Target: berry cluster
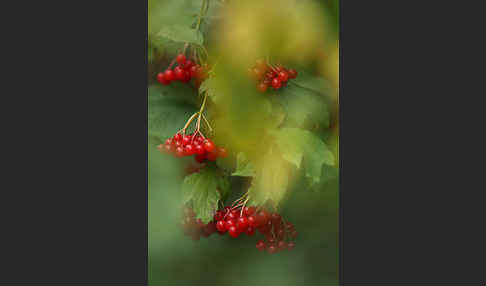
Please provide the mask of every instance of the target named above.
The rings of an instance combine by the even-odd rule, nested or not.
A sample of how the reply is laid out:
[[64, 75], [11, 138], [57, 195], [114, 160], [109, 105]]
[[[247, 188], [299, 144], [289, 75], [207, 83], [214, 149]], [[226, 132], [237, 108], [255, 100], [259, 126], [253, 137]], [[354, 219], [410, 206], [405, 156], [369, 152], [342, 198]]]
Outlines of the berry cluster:
[[208, 65], [201, 66], [186, 58], [185, 54], [179, 54], [176, 58], [176, 62], [179, 64], [173, 69], [169, 68], [163, 72], [157, 73], [157, 81], [164, 85], [167, 85], [176, 80], [186, 83], [190, 81], [193, 78], [195, 78], [195, 85], [198, 89], [200, 85], [207, 77]]
[[281, 216], [277, 213], [270, 213], [264, 209], [259, 211], [253, 206], [243, 208], [226, 206], [223, 210], [219, 210], [215, 213], [212, 221], [205, 225], [199, 220], [195, 220], [194, 212], [190, 209], [185, 208], [185, 217], [183, 221], [183, 225], [184, 233], [192, 237], [197, 240], [201, 235], [206, 237], [217, 231], [221, 235], [228, 233], [231, 237], [236, 238], [244, 233], [250, 236], [254, 236], [257, 230], [264, 235], [264, 240], [259, 240], [256, 244], [256, 248], [261, 251], [265, 250], [271, 254], [284, 250], [291, 250], [296, 246], [292, 240], [298, 235], [294, 228], [293, 224], [283, 222]]
[[195, 155], [195, 161], [202, 164], [205, 160], [214, 161], [219, 157], [223, 157], [223, 158], [227, 156], [227, 150], [222, 147], [218, 147], [209, 139], [205, 139], [200, 135], [193, 134], [183, 135], [180, 133], [176, 133], [173, 137], [166, 140], [165, 144], [161, 144], [157, 147], [159, 151], [171, 154], [173, 154], [177, 157], [179, 157]]
[[293, 69], [288, 69], [288, 70], [284, 67], [279, 65], [275, 67], [271, 65], [266, 63], [261, 59], [256, 61], [256, 65], [248, 70], [250, 76], [259, 82], [257, 87], [260, 92], [266, 92], [269, 86], [273, 87], [276, 90], [282, 87], [286, 86], [289, 79], [293, 79], [297, 77], [297, 71]]
[[201, 236], [207, 237], [214, 233], [218, 232], [216, 228], [216, 224], [212, 221], [207, 224], [205, 224], [199, 219], [196, 220], [194, 211], [190, 207], [185, 207], [183, 214], [184, 216], [181, 222], [181, 226], [185, 235], [191, 236], [193, 240], [199, 240]]

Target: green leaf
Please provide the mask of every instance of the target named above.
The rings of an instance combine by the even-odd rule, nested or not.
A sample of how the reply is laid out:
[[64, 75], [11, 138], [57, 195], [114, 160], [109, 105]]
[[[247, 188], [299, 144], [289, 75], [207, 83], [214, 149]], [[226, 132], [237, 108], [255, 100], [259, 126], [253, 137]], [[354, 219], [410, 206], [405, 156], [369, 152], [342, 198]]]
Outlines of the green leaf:
[[299, 71], [299, 75], [294, 79], [293, 78], [291, 82], [303, 88], [305, 88], [314, 91], [314, 92], [323, 94], [328, 95], [331, 93], [331, 86], [330, 82], [321, 77], [311, 75], [311, 74], [304, 71]]
[[289, 126], [301, 127], [306, 124], [312, 126], [319, 124], [325, 127], [329, 126], [330, 115], [329, 113], [327, 104], [324, 96], [304, 88], [289, 84], [289, 87], [283, 88], [278, 97], [278, 101], [280, 102], [287, 114], [287, 120], [286, 125]]
[[284, 197], [288, 186], [289, 166], [276, 151], [271, 149], [264, 155], [262, 168], [253, 181], [249, 190], [249, 194], [252, 204], [257, 205], [263, 205], [270, 199], [276, 207]]
[[183, 204], [192, 201], [193, 210], [196, 214], [196, 217], [201, 219], [205, 223], [209, 222], [212, 219], [214, 212], [218, 207], [218, 202], [221, 197], [221, 193], [218, 191], [218, 187], [223, 188], [227, 190], [229, 188], [229, 184], [224, 182], [224, 180], [215, 168], [206, 167], [197, 172], [185, 177], [182, 187]]
[[207, 92], [208, 96], [216, 103], [221, 99], [217, 92], [216, 91], [217, 87], [216, 86], [217, 83], [214, 76], [210, 76], [203, 82], [201, 84], [199, 88], [199, 94], [204, 94], [204, 92]]
[[187, 120], [197, 109], [193, 98], [195, 97], [192, 90], [189, 88], [181, 85], [177, 86], [175, 82], [172, 86], [164, 86], [157, 84], [149, 87], [148, 108], [148, 135], [158, 137], [164, 140], [172, 135], [182, 128]]
[[190, 28], [186, 26], [176, 25], [172, 25], [168, 26], [165, 26], [155, 35], [161, 37], [166, 38], [175, 42], [186, 42], [201, 45], [203, 44], [203, 36], [200, 31]]
[[231, 175], [234, 176], [255, 176], [256, 174], [255, 169], [253, 165], [248, 159], [244, 153], [240, 152], [237, 156], [237, 164], [236, 171]]
[[230, 184], [229, 177], [227, 176], [219, 176], [217, 180], [218, 189], [220, 193], [221, 197], [221, 198], [225, 198], [228, 194], [230, 190]]
[[309, 131], [297, 128], [282, 128], [281, 130], [271, 132], [275, 137], [277, 145], [282, 153], [283, 158], [293, 164], [298, 168], [302, 167], [300, 162], [304, 162], [305, 175], [311, 185], [318, 183], [320, 180], [322, 164], [330, 165], [334, 165], [334, 156], [325, 143], [315, 135]]

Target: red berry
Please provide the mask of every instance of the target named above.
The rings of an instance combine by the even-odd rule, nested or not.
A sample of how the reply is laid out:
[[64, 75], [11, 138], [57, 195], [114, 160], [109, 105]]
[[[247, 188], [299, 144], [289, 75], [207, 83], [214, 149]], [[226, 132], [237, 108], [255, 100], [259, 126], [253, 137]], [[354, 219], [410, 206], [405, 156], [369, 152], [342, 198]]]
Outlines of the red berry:
[[281, 71], [280, 73], [279, 71], [278, 78], [279, 78], [281, 82], [286, 82], [288, 80], [289, 76], [287, 72], [285, 71]]
[[192, 65], [194, 66], [191, 66], [189, 70], [190, 72], [190, 74], [192, 78], [196, 78], [197, 76], [197, 72], [198, 66], [196, 65]]
[[287, 243], [286, 242], [281, 240], [281, 241], [278, 242], [277, 245], [278, 250], [285, 250], [287, 246]]
[[295, 238], [297, 235], [298, 234], [297, 231], [293, 230], [289, 235], [291, 238]]
[[276, 233], [277, 240], [278, 239], [283, 239], [285, 234], [285, 231], [283, 229], [279, 229]]
[[227, 231], [227, 229], [225, 221], [221, 220], [220, 220], [216, 223], [216, 227], [218, 231], [223, 232]]
[[237, 225], [240, 231], [241, 232], [246, 231], [246, 230], [248, 226], [248, 221], [246, 217], [239, 217], [237, 220]]
[[166, 138], [165, 145], [172, 145], [173, 138], [172, 140], [172, 138], [168, 138], [167, 140]]
[[217, 158], [217, 154], [218, 156], [217, 152], [210, 152], [206, 154], [207, 159], [211, 161], [215, 161]]
[[197, 145], [196, 144], [195, 149], [196, 154], [201, 155], [205, 155], [206, 151], [204, 147], [201, 145]]
[[[206, 159], [206, 155], [204, 154], [197, 154], [195, 157], [195, 161], [201, 164], [204, 163], [205, 159]], [[194, 149], [197, 149], [197, 145], [196, 148]]]
[[261, 210], [257, 215], [257, 219], [259, 220], [259, 225], [266, 225], [268, 222], [270, 218], [270, 215], [265, 210]]
[[174, 150], [173, 146], [171, 145], [164, 145], [164, 152], [169, 153], [173, 152]]
[[287, 247], [288, 250], [293, 250], [295, 246], [295, 243], [291, 241], [292, 242], [288, 242]]
[[178, 147], [183, 147], [182, 141], [175, 141], [173, 144], [173, 145], [176, 149]]
[[275, 238], [272, 237], [268, 237], [270, 238], [267, 238], [267, 242], [270, 244], [274, 244], [276, 242]]
[[219, 221], [223, 219], [224, 215], [223, 211], [216, 211], [216, 212], [213, 217], [213, 218], [215, 221]]
[[184, 146], [184, 152], [186, 156], [190, 156], [194, 154], [195, 152], [195, 147], [194, 149], [193, 145], [189, 144]]
[[293, 79], [297, 77], [297, 71], [294, 69], [289, 69], [288, 72], [288, 77], [291, 79]]
[[185, 135], [182, 139], [183, 146], [184, 145], [190, 144], [191, 140], [190, 136], [189, 135]]
[[263, 251], [265, 248], [265, 242], [263, 240], [259, 240], [258, 242], [257, 240], [256, 247], [258, 250]]
[[161, 72], [157, 74], [157, 81], [162, 84], [165, 85], [167, 85], [171, 82], [169, 81], [165, 78], [164, 73]]
[[221, 148], [218, 149], [218, 154], [217, 154], [218, 156], [223, 158], [227, 157], [227, 152], [226, 148], [221, 147]]
[[255, 216], [253, 215], [252, 215], [248, 217], [248, 225], [252, 227], [257, 227], [257, 220]]
[[175, 80], [175, 75], [173, 70], [169, 69], [168, 69], [164, 72], [164, 76], [166, 80], [171, 81]]
[[174, 75], [176, 80], [183, 81], [185, 78], [185, 71], [179, 66], [178, 66], [174, 68]]
[[186, 70], [183, 70], [183, 78], [180, 80], [185, 83], [186, 83], [190, 81], [191, 80], [190, 71]]
[[204, 138], [202, 136], [198, 135], [195, 140], [200, 144], [203, 144], [204, 142]]
[[273, 78], [272, 83], [271, 81], [272, 86], [274, 89], [278, 89], [281, 88], [281, 82], [279, 78], [278, 77], [274, 77], [276, 78]]
[[191, 67], [194, 66], [194, 62], [193, 62], [190, 60], [185, 60], [187, 61], [183, 64], [183, 68], [187, 70], [190, 70]]
[[274, 225], [279, 225], [281, 220], [281, 216], [277, 213], [272, 213], [271, 216], [271, 220]]
[[243, 209], [243, 213], [245, 216], [249, 216], [253, 215], [256, 209], [254, 206], [249, 206], [251, 207], [246, 207]]
[[235, 228], [237, 224], [235, 219], [227, 219], [225, 222], [226, 227], [228, 230], [231, 226], [235, 226]]
[[255, 234], [256, 230], [254, 227], [248, 226], [246, 232], [248, 236], [253, 236]]
[[239, 216], [238, 211], [234, 210], [230, 212], [227, 217], [229, 219], [237, 219]]
[[209, 139], [206, 139], [204, 142], [204, 149], [208, 152], [213, 152], [215, 150], [215, 146], [213, 142]]
[[267, 249], [267, 250], [269, 254], [273, 254], [277, 252], [277, 247], [274, 245], [269, 245]]
[[238, 237], [240, 233], [237, 228], [236, 226], [232, 226], [228, 228], [229, 235], [233, 237], [233, 238], [237, 238]]
[[178, 56], [177, 54], [176, 60], [179, 65], [184, 65], [186, 61], [186, 58], [184, 54], [179, 54]]
[[204, 80], [207, 76], [207, 74], [204, 68], [202, 67], [198, 67], [196, 74], [196, 77], [201, 80]]
[[263, 93], [266, 92], [267, 88], [268, 88], [268, 84], [264, 82], [262, 82], [257, 85], [259, 86], [257, 86], [259, 91]]
[[277, 76], [277, 75], [274, 71], [270, 70], [270, 71], [266, 73], [266, 79], [269, 79], [270, 80]]
[[261, 80], [264, 76], [265, 75], [264, 70], [263, 70], [259, 68], [254, 68], [253, 71], [254, 75], [256, 79]]
[[173, 139], [176, 141], [181, 141], [183, 138], [182, 134], [178, 133], [174, 135]]
[[177, 157], [181, 157], [185, 155], [184, 148], [180, 146], [175, 149], [175, 154]]

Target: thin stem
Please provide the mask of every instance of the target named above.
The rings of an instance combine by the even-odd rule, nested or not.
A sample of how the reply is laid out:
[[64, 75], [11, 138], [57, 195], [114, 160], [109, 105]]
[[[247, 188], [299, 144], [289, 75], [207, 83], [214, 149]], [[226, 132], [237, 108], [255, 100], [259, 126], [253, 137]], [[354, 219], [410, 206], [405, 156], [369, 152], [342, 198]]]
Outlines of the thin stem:
[[204, 115], [202, 115], [202, 117], [206, 123], [210, 130], [211, 133], [213, 130], [211, 126], [208, 121]]
[[208, 0], [203, 0], [202, 2], [201, 9], [199, 14], [197, 23], [196, 28], [197, 31], [199, 31], [200, 26], [202, 17], [203, 15], [203, 11], [206, 5], [206, 1]]
[[181, 131], [183, 131], [184, 135], [185, 133], [185, 132], [188, 127], [194, 119], [196, 116], [197, 114], [198, 116], [199, 112], [197, 112], [193, 114], [188, 120]]

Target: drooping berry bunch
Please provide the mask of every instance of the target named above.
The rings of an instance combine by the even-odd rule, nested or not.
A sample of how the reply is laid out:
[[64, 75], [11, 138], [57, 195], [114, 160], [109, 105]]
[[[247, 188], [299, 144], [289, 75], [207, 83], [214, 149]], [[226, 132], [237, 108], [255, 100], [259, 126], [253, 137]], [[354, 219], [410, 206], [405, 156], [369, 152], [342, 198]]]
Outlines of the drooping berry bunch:
[[262, 59], [258, 59], [254, 67], [248, 69], [249, 75], [253, 78], [258, 81], [257, 89], [261, 92], [266, 92], [269, 86], [273, 87], [276, 90], [287, 85], [289, 79], [293, 79], [297, 77], [297, 71], [294, 69], [287, 69], [280, 65], [274, 66], [270, 64], [265, 63]]
[[190, 207], [185, 207], [183, 213], [183, 218], [181, 222], [181, 226], [185, 235], [191, 236], [193, 240], [199, 240], [201, 236], [208, 237], [212, 234], [217, 232], [215, 221], [211, 221], [205, 224], [200, 219], [196, 219], [194, 211]]
[[221, 235], [228, 233], [231, 237], [235, 238], [239, 237], [242, 233], [252, 236], [258, 231], [264, 236], [264, 240], [259, 240], [256, 244], [256, 248], [261, 251], [265, 250], [271, 254], [285, 250], [292, 250], [295, 246], [293, 239], [298, 235], [292, 224], [283, 222], [282, 217], [277, 213], [269, 213], [265, 208], [258, 211], [254, 206], [246, 207], [234, 207], [226, 206], [223, 210], [219, 210], [215, 213], [212, 221], [205, 225], [199, 220], [195, 220], [194, 215], [191, 209], [186, 210], [187, 213], [183, 223], [184, 231], [186, 234], [191, 236], [195, 239], [199, 239], [201, 235], [206, 237], [217, 231]]
[[195, 81], [194, 82], [196, 87], [199, 88], [200, 84], [207, 78], [208, 65], [200, 65], [195, 63], [189, 59], [187, 59], [185, 55], [181, 53], [182, 54], [177, 55], [176, 60], [178, 64], [174, 69], [170, 69], [170, 67], [166, 70], [157, 74], [157, 81], [163, 85], [167, 85], [174, 81], [180, 81], [186, 83], [190, 82], [194, 77]]
[[184, 135], [180, 133], [176, 133], [172, 138], [168, 138], [165, 142], [165, 144], [160, 144], [157, 148], [162, 152], [173, 154], [177, 157], [190, 156], [195, 155], [195, 161], [202, 164], [205, 160], [214, 161], [219, 157], [223, 158], [227, 156], [227, 152], [226, 148], [222, 147], [218, 147], [209, 139], [202, 137], [204, 136], [193, 134], [188, 134]]

